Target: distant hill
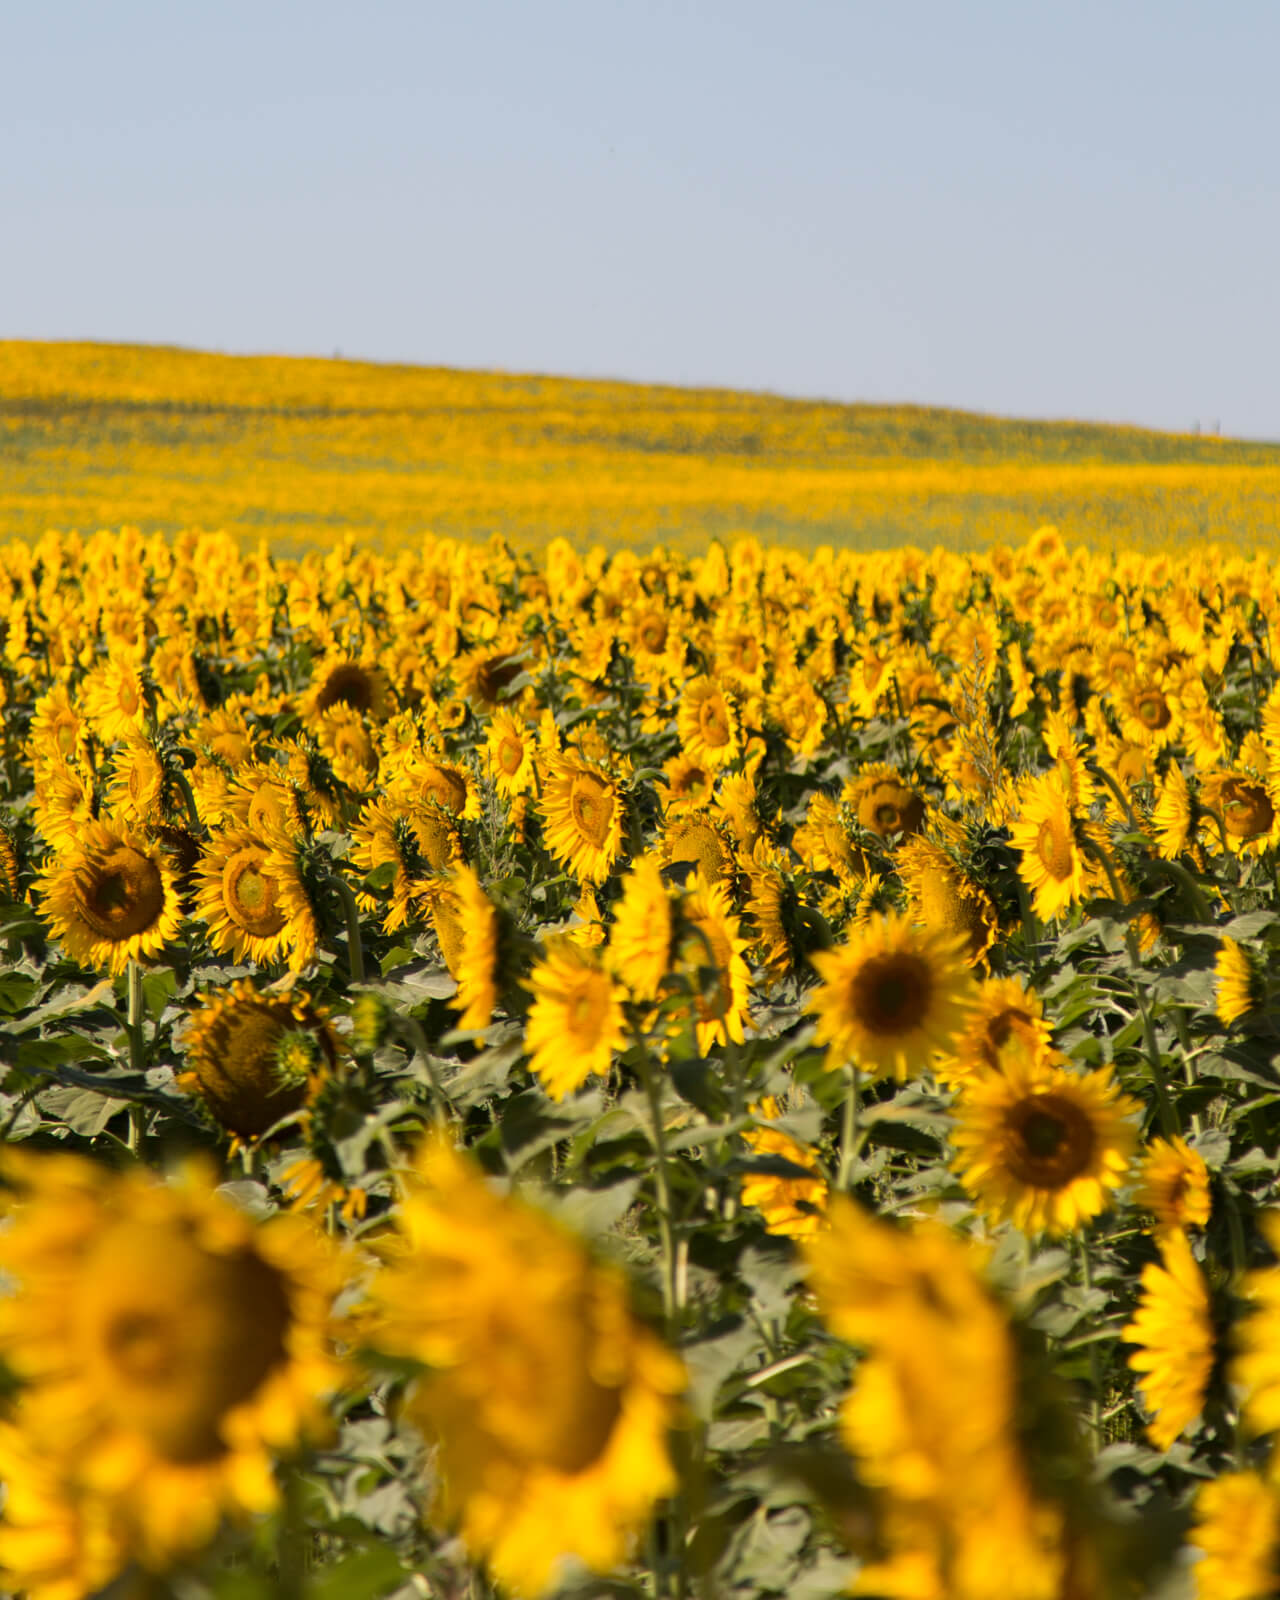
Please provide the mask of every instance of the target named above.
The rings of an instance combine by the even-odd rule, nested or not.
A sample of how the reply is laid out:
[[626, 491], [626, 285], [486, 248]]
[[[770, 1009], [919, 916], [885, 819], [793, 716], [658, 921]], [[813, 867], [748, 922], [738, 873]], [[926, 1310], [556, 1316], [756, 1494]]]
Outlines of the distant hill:
[[293, 548], [352, 537], [392, 547], [427, 533], [473, 538], [500, 532], [518, 547], [559, 535], [611, 545], [694, 544], [744, 533], [800, 546], [1017, 542], [1043, 523], [1056, 523], [1067, 541], [1164, 547], [1195, 539], [1254, 547], [1280, 538], [1280, 446], [1071, 422], [1028, 422], [915, 406], [847, 405], [753, 393], [313, 359], [223, 356], [163, 347], [0, 341], [0, 537], [37, 535], [47, 528], [223, 528]]

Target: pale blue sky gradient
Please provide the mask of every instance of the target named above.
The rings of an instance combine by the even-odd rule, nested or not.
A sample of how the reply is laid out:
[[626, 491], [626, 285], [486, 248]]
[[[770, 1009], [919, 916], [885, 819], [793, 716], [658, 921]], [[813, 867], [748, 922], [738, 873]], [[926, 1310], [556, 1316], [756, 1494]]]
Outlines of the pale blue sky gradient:
[[1019, 415], [1101, 418], [1280, 439], [1280, 3], [1208, 3], [761, 0], [553, 0], [286, 4], [240, 0], [35, 0], [0, 7], [0, 336], [138, 341], [762, 388], [802, 395], [944, 404]]

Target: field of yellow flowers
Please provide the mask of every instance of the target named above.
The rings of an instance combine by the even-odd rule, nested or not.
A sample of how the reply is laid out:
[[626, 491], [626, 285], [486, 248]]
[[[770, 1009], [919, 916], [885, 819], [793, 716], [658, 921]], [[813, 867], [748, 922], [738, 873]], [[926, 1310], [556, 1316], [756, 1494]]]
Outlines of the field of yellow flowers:
[[486, 538], [497, 529], [518, 551], [542, 547], [551, 537], [639, 550], [659, 541], [690, 554], [746, 534], [811, 550], [826, 542], [868, 550], [905, 543], [959, 549], [997, 539], [1017, 546], [1044, 524], [1058, 525], [1067, 541], [1159, 551], [1207, 541], [1275, 549], [1280, 542], [1280, 446], [1071, 423], [1028, 423], [917, 407], [849, 406], [743, 393], [321, 360], [231, 357], [162, 348], [0, 341], [0, 530], [29, 539], [57, 529], [225, 530], [293, 552], [372, 539], [383, 551], [410, 545], [422, 535]]
[[793, 553], [746, 538], [693, 555], [419, 539], [399, 552], [248, 553], [231, 535], [53, 534], [0, 546], [0, 944], [0, 1376], [0, 1590], [46, 1600], [102, 1594], [190, 1600], [345, 1600], [565, 1596], [924, 1600], [1243, 1600], [1280, 1593], [1280, 1248], [1277, 1006], [1280, 687], [1271, 639], [1280, 604], [1270, 563], [1193, 544], [1178, 558], [1072, 550], [1049, 528], [1020, 544], [967, 553]]

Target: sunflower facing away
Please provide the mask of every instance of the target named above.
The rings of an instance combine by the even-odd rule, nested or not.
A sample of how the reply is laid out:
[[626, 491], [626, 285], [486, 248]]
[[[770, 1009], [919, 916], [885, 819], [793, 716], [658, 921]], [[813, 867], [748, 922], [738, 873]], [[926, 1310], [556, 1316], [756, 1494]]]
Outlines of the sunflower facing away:
[[818, 1016], [817, 1042], [827, 1044], [829, 1069], [852, 1063], [876, 1075], [893, 1074], [901, 1081], [930, 1067], [936, 1053], [949, 1054], [973, 1007], [973, 981], [967, 966], [965, 941], [913, 925], [902, 915], [892, 913], [868, 922], [841, 948], [815, 953], [809, 959], [822, 980], [810, 997], [808, 1009]]
[[305, 992], [295, 987], [287, 996], [262, 993], [246, 978], [226, 989], [206, 993], [190, 1024], [185, 1041], [189, 1070], [177, 1079], [180, 1086], [200, 1096], [218, 1123], [240, 1139], [252, 1139], [307, 1102], [338, 1058], [338, 1041], [324, 1010], [316, 1007]]
[[1132, 1117], [1140, 1108], [1137, 1102], [1121, 1094], [1108, 1067], [1080, 1074], [1067, 1068], [1057, 1052], [1028, 1048], [1022, 1041], [1012, 1041], [1001, 1057], [1001, 1070], [968, 1080], [961, 1087], [952, 1142], [957, 1151], [955, 1169], [978, 1209], [992, 1224], [1011, 1219], [1023, 1233], [1047, 1232], [1058, 1235], [1074, 1231], [1104, 1210], [1126, 1178], [1138, 1135]]
[[975, 967], [989, 952], [998, 935], [998, 921], [994, 906], [985, 889], [960, 868], [947, 851], [934, 841], [917, 836], [906, 839], [897, 854], [895, 866], [907, 889], [913, 911], [920, 922], [943, 933], [963, 936], [968, 943], [968, 964]]
[[115, 822], [85, 822], [78, 831], [78, 845], [44, 872], [42, 910], [52, 929], [75, 960], [87, 967], [108, 969], [113, 975], [123, 972], [131, 959], [150, 960], [178, 936], [182, 919], [179, 891], [167, 856], [130, 829]]
[[[1246, 1426], [1254, 1434], [1272, 1433], [1280, 1430], [1280, 1266], [1273, 1265], [1250, 1273], [1245, 1280], [1244, 1291], [1255, 1309], [1237, 1326], [1237, 1356], [1231, 1377], [1247, 1391], [1242, 1412]], [[1260, 1217], [1261, 1229], [1272, 1252], [1280, 1256], [1280, 1211], [1270, 1210]]]
[[1146, 1265], [1141, 1274], [1142, 1295], [1133, 1320], [1122, 1330], [1121, 1338], [1137, 1347], [1127, 1363], [1138, 1375], [1144, 1402], [1153, 1415], [1146, 1428], [1155, 1448], [1165, 1451], [1201, 1412], [1214, 1360], [1214, 1343], [1208, 1287], [1184, 1233], [1171, 1230], [1160, 1241], [1161, 1262]]
[[615, 1051], [623, 1049], [623, 1015], [613, 979], [591, 952], [568, 938], [553, 942], [524, 985], [535, 997], [526, 1022], [525, 1045], [532, 1069], [553, 1099], [561, 1100], [581, 1086], [590, 1074], [607, 1075]]
[[[443, 915], [453, 924], [445, 930], [453, 934], [454, 962], [448, 963], [459, 988], [452, 1004], [461, 1012], [458, 1027], [476, 1031], [487, 1027], [499, 998], [502, 973], [502, 930], [500, 916], [473, 869], [463, 864], [453, 873], [446, 896], [439, 896], [434, 907], [438, 929]], [[441, 943], [447, 959], [446, 934], [441, 933]]]
[[418, 1359], [429, 1369], [409, 1397], [408, 1412], [439, 1446], [440, 1493], [434, 1512], [458, 1525], [467, 1545], [501, 1584], [531, 1597], [554, 1585], [567, 1558], [603, 1574], [618, 1564], [660, 1499], [676, 1487], [666, 1441], [686, 1379], [680, 1361], [631, 1314], [625, 1281], [617, 1269], [594, 1263], [574, 1236], [521, 1200], [496, 1194], [471, 1160], [438, 1138], [425, 1145], [397, 1215], [401, 1233], [374, 1288], [373, 1340], [385, 1352]]
[[[258, 1225], [214, 1191], [210, 1177], [191, 1167], [171, 1186], [140, 1169], [114, 1174], [78, 1156], [8, 1152], [5, 1173], [18, 1192], [11, 1226], [0, 1237], [0, 1267], [12, 1284], [0, 1307], [0, 1355], [24, 1386], [14, 1425], [87, 1527], [104, 1525], [130, 1557], [157, 1569], [210, 1541], [223, 1515], [267, 1511], [278, 1500], [271, 1460], [328, 1430], [323, 1400], [340, 1386], [345, 1373], [332, 1352], [327, 1318], [342, 1279], [329, 1243], [301, 1218], [280, 1215]], [[17, 1526], [9, 1526], [0, 1549], [13, 1561]]]

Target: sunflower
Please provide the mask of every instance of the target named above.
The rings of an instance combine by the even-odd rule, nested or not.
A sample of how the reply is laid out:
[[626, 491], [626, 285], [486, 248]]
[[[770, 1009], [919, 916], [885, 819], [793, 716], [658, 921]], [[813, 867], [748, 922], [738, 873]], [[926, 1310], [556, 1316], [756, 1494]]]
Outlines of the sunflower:
[[968, 945], [968, 964], [972, 967], [981, 962], [996, 941], [999, 922], [992, 902], [985, 889], [959, 867], [950, 854], [940, 844], [917, 835], [906, 840], [897, 853], [894, 864], [906, 888], [915, 917], [925, 926], [945, 934], [964, 937]]
[[88, 730], [83, 716], [73, 702], [65, 684], [57, 684], [36, 699], [28, 736], [28, 747], [33, 767], [38, 769], [53, 762], [75, 763], [82, 759], [86, 751]]
[[466, 769], [445, 759], [418, 752], [410, 752], [389, 791], [397, 798], [406, 798], [417, 803], [435, 804], [455, 818], [477, 818], [481, 811], [480, 798], [473, 779]]
[[508, 709], [495, 710], [490, 722], [484, 754], [487, 767], [500, 794], [508, 799], [532, 790], [536, 780], [536, 743], [531, 730]]
[[723, 817], [742, 851], [752, 851], [760, 838], [762, 830], [758, 807], [758, 797], [754, 776], [750, 773], [722, 774], [716, 798], [716, 809]]
[[[368, 801], [357, 823], [351, 827], [351, 862], [366, 875], [392, 867], [391, 903], [383, 918], [383, 930], [393, 933], [417, 918], [425, 909], [422, 879], [427, 874], [445, 870], [462, 856], [458, 832], [451, 815], [436, 804], [417, 802], [398, 803], [388, 799]], [[376, 896], [362, 891], [356, 896], [362, 910], [372, 911], [380, 904]]]
[[416, 1359], [428, 1369], [408, 1396], [407, 1412], [438, 1445], [439, 1498], [432, 1512], [457, 1524], [470, 1553], [486, 1562], [496, 1582], [518, 1593], [538, 1595], [556, 1584], [563, 1561], [574, 1558], [599, 1574], [617, 1566], [661, 1499], [677, 1487], [666, 1441], [686, 1379], [679, 1359], [633, 1317], [621, 1272], [592, 1261], [576, 1238], [522, 1200], [494, 1192], [473, 1162], [438, 1139], [425, 1146], [397, 1213], [401, 1236], [374, 1287], [373, 1343], [391, 1355]]
[[1258, 855], [1274, 845], [1280, 837], [1280, 816], [1264, 785], [1246, 774], [1228, 771], [1215, 773], [1206, 778], [1201, 789], [1203, 804], [1221, 819], [1222, 832], [1229, 850], [1237, 854]]
[[108, 1507], [79, 1493], [70, 1467], [45, 1458], [24, 1430], [25, 1410], [20, 1399], [10, 1420], [0, 1424], [0, 1480], [5, 1486], [3, 1519], [0, 1523], [0, 1580], [7, 1591], [20, 1591], [31, 1600], [75, 1600], [102, 1592], [129, 1561], [128, 1542]]
[[726, 882], [729, 887], [733, 886], [735, 862], [734, 850], [726, 828], [704, 813], [692, 812], [667, 824], [663, 831], [659, 845], [659, 857], [663, 867], [684, 863], [694, 863], [697, 870], [708, 883]]
[[925, 813], [924, 802], [918, 793], [905, 783], [894, 768], [881, 764], [869, 768], [845, 785], [844, 800], [855, 815], [860, 826], [884, 839], [897, 835], [909, 836], [917, 833], [923, 824]]
[[[1255, 1309], [1237, 1325], [1238, 1354], [1231, 1376], [1246, 1392], [1242, 1413], [1245, 1424], [1255, 1435], [1280, 1430], [1280, 1267], [1273, 1265], [1247, 1274], [1243, 1290]], [[1280, 1211], [1272, 1210], [1261, 1215], [1260, 1227], [1272, 1252], [1280, 1256]]]
[[1216, 1015], [1227, 1026], [1258, 1009], [1264, 1002], [1268, 993], [1265, 975], [1248, 947], [1229, 937], [1224, 937], [1214, 964], [1217, 983]]
[[1263, 1600], [1280, 1592], [1280, 1493], [1255, 1471], [1227, 1472], [1199, 1487], [1195, 1500], [1195, 1526], [1189, 1540], [1202, 1554], [1192, 1569], [1196, 1600]]
[[612, 977], [590, 952], [568, 938], [553, 941], [523, 986], [535, 997], [526, 1022], [525, 1043], [531, 1067], [553, 1099], [561, 1100], [581, 1086], [590, 1074], [607, 1075], [615, 1052], [623, 1048], [623, 1015]]
[[894, 1074], [899, 1080], [928, 1069], [936, 1052], [950, 1053], [973, 1007], [973, 983], [966, 964], [964, 944], [955, 938], [912, 925], [906, 917], [892, 913], [867, 922], [844, 947], [814, 953], [809, 959], [822, 980], [810, 998], [808, 1009], [818, 1015], [817, 1041], [828, 1046], [827, 1065], [833, 1069], [851, 1062], [876, 1075]]
[[691, 809], [702, 809], [710, 802], [714, 785], [715, 773], [711, 767], [688, 755], [681, 753], [669, 759], [663, 766], [664, 779], [658, 780], [665, 792], [663, 797], [664, 809], [670, 817]]
[[498, 910], [486, 894], [475, 872], [468, 866], [460, 865], [450, 879], [451, 903], [445, 914], [456, 919], [456, 961], [450, 968], [458, 986], [457, 996], [452, 1003], [461, 1013], [459, 1027], [470, 1031], [487, 1028], [498, 1001], [502, 976], [502, 926]]
[[1118, 707], [1123, 735], [1128, 742], [1156, 749], [1162, 748], [1178, 738], [1182, 720], [1176, 694], [1161, 674], [1140, 676], [1120, 691]]
[[375, 788], [379, 765], [378, 750], [361, 714], [343, 705], [338, 705], [319, 716], [314, 725], [315, 736], [321, 752], [327, 759], [335, 777], [349, 788], [359, 792]]
[[694, 1006], [697, 1049], [705, 1055], [714, 1044], [741, 1043], [744, 1038], [743, 1025], [747, 1016], [750, 975], [742, 955], [748, 943], [739, 936], [739, 920], [732, 914], [728, 891], [722, 883], [710, 884], [696, 872], [681, 905], [681, 920], [685, 933], [678, 950], [681, 964], [699, 983]]
[[623, 884], [623, 893], [616, 907], [608, 944], [608, 964], [634, 1000], [655, 1001], [671, 968], [675, 927], [672, 904], [656, 859], [650, 855], [635, 859]]
[[821, 1229], [829, 1190], [816, 1152], [770, 1124], [783, 1114], [777, 1098], [768, 1095], [750, 1111], [758, 1119], [756, 1127], [742, 1134], [744, 1143], [757, 1156], [776, 1157], [810, 1173], [809, 1177], [768, 1172], [749, 1172], [742, 1175], [741, 1202], [761, 1212], [767, 1232], [784, 1237], [807, 1238]]
[[683, 753], [715, 771], [734, 761], [742, 751], [740, 717], [724, 688], [713, 678], [698, 675], [684, 683], [676, 720]]
[[230, 829], [211, 837], [197, 871], [196, 914], [206, 922], [212, 947], [238, 959], [264, 964], [288, 959], [290, 969], [301, 971], [314, 956], [317, 937], [315, 914], [299, 869], [296, 845], [284, 835], [275, 834], [269, 842], [243, 829]]
[[1167, 1451], [1184, 1429], [1200, 1415], [1214, 1359], [1214, 1343], [1208, 1287], [1183, 1232], [1171, 1231], [1160, 1240], [1161, 1263], [1147, 1263], [1140, 1276], [1143, 1292], [1133, 1320], [1122, 1329], [1121, 1339], [1138, 1347], [1128, 1359], [1129, 1368], [1140, 1374], [1139, 1384], [1147, 1409], [1154, 1414], [1146, 1429], [1156, 1449]]
[[1035, 915], [1046, 921], [1059, 916], [1088, 893], [1093, 875], [1077, 837], [1074, 820], [1062, 788], [1060, 777], [1055, 771], [1030, 779], [1022, 791], [1020, 812], [1010, 829], [1011, 844], [1022, 853], [1018, 873], [1032, 892]]
[[47, 867], [41, 879], [42, 913], [73, 959], [85, 967], [108, 969], [114, 975], [124, 972], [130, 960], [149, 960], [159, 955], [179, 935], [182, 919], [179, 890], [167, 855], [126, 826], [113, 822], [84, 822], [77, 845], [68, 855]]
[[105, 1514], [135, 1560], [160, 1569], [212, 1539], [222, 1515], [265, 1511], [277, 1502], [271, 1458], [327, 1431], [323, 1400], [345, 1377], [331, 1350], [327, 1313], [342, 1281], [331, 1246], [301, 1219], [282, 1215], [257, 1225], [214, 1190], [212, 1175], [191, 1167], [170, 1187], [140, 1168], [115, 1174], [77, 1156], [9, 1151], [5, 1173], [19, 1194], [10, 1225], [0, 1237], [0, 1263], [10, 1287], [0, 1306], [0, 1357], [25, 1386], [18, 1415], [24, 1443], [79, 1496], [88, 1516]]
[[206, 992], [189, 1024], [184, 1044], [190, 1068], [177, 1079], [180, 1087], [199, 1094], [217, 1121], [240, 1139], [253, 1139], [311, 1099], [337, 1060], [339, 1045], [325, 1010], [316, 1006], [305, 992], [295, 987], [286, 996], [261, 993], [251, 981], [243, 978], [226, 989]]
[[1163, 782], [1159, 785], [1151, 817], [1158, 855], [1164, 859], [1175, 860], [1196, 842], [1200, 827], [1200, 808], [1176, 759], [1171, 764]]
[[140, 823], [166, 810], [166, 793], [169, 783], [164, 764], [154, 744], [142, 734], [132, 734], [118, 747], [112, 765], [112, 775], [107, 790], [107, 803], [116, 817], [134, 823]]
[[968, 1080], [961, 1087], [952, 1142], [957, 1152], [955, 1169], [978, 1209], [992, 1224], [1011, 1219], [1024, 1234], [1046, 1231], [1056, 1235], [1072, 1232], [1107, 1208], [1113, 1191], [1124, 1185], [1138, 1134], [1132, 1118], [1140, 1109], [1138, 1103], [1119, 1092], [1109, 1067], [1085, 1073], [1071, 1072], [1055, 1052], [1031, 1049], [1013, 1040], [1001, 1055], [1001, 1070]]
[[569, 753], [548, 758], [539, 809], [543, 820], [547, 847], [556, 860], [577, 878], [599, 884], [605, 881], [621, 851], [625, 816], [623, 797], [618, 787], [599, 767]]
[[1049, 1043], [1050, 1029], [1043, 1016], [1041, 999], [1017, 977], [981, 980], [976, 992], [974, 1009], [956, 1040], [954, 1054], [937, 1065], [937, 1075], [949, 1083], [959, 1083], [973, 1076], [1001, 1070], [1001, 1053], [1013, 1038], [1019, 1038], [1033, 1051]]
[[311, 723], [333, 707], [344, 706], [379, 720], [386, 716], [391, 708], [386, 676], [378, 665], [341, 652], [328, 654], [317, 666], [309, 688], [303, 698], [300, 708], [305, 721]]
[[1142, 1159], [1138, 1189], [1134, 1197], [1136, 1205], [1155, 1214], [1157, 1232], [1207, 1226], [1211, 1208], [1208, 1171], [1202, 1156], [1181, 1137], [1152, 1139]]
[[859, 1480], [873, 1491], [877, 1556], [858, 1572], [854, 1593], [979, 1600], [1014, 1594], [1021, 1600], [1056, 1600], [1065, 1593], [1059, 1515], [1034, 1499], [1018, 1436], [1019, 1387], [1016, 1345], [1006, 1317], [977, 1272], [980, 1256], [973, 1246], [935, 1222], [895, 1228], [838, 1194], [829, 1201], [829, 1226], [803, 1241], [817, 1307], [833, 1333], [866, 1351], [840, 1414], [840, 1434], [857, 1463]]
[[85, 678], [82, 688], [82, 701], [87, 718], [102, 743], [111, 744], [141, 731], [147, 718], [146, 692], [139, 662], [135, 653], [125, 650], [113, 650], [107, 660], [101, 663]]

